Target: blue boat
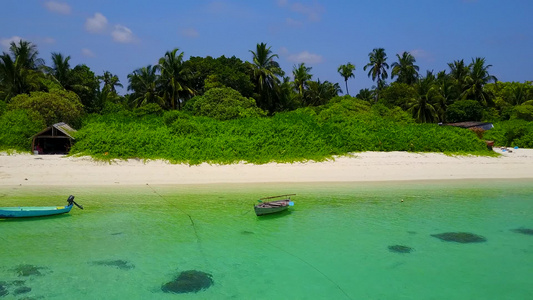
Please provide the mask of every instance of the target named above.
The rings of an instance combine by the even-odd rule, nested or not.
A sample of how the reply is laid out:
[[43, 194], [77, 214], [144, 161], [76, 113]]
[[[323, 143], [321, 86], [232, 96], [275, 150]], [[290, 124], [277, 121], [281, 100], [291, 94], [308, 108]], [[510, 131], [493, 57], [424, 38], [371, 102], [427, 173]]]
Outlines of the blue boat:
[[84, 207], [78, 204], [74, 200], [74, 196], [70, 195], [68, 199], [67, 198], [68, 205], [64, 206], [35, 207], [0, 207], [0, 218], [21, 218], [36, 217], [56, 215], [61, 214], [68, 213], [72, 208], [74, 204], [81, 209]]

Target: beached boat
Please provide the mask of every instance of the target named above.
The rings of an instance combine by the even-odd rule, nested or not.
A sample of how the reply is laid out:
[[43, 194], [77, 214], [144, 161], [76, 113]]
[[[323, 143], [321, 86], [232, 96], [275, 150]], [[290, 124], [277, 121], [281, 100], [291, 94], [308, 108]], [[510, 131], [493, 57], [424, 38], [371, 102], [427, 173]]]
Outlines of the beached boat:
[[[286, 195], [282, 195], [263, 198], [257, 200], [261, 203], [255, 205], [254, 208], [256, 215], [258, 216], [275, 213], [283, 211], [287, 209], [295, 204], [290, 200], [290, 196], [296, 195], [294, 194], [288, 194]], [[269, 201], [265, 202], [264, 200], [276, 199], [279, 198], [284, 198], [277, 200]]]
[[0, 218], [18, 218], [37, 217], [55, 215], [67, 213], [72, 209], [73, 205], [75, 205], [81, 209], [83, 209], [83, 207], [74, 201], [74, 196], [70, 195], [67, 201], [69, 205], [63, 206], [37, 207], [0, 207]]

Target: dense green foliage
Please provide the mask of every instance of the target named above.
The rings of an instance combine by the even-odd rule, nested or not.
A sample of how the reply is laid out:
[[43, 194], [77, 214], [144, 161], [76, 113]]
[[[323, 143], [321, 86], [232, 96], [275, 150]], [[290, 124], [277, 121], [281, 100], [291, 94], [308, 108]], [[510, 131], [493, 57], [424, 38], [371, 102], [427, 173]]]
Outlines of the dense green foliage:
[[447, 121], [452, 122], [477, 121], [481, 121], [483, 114], [483, 108], [477, 101], [471, 100], [461, 100], [456, 102], [449, 106], [446, 112]]
[[191, 80], [191, 86], [198, 94], [202, 94], [210, 88], [217, 87], [229, 87], [240, 92], [245, 97], [252, 97], [254, 92], [255, 87], [253, 83], [250, 75], [252, 71], [252, 65], [248, 62], [244, 62], [234, 56], [230, 58], [223, 56], [215, 59], [209, 56], [205, 58], [199, 57], [191, 57], [186, 63], [192, 75]]
[[512, 147], [516, 146], [522, 148], [533, 148], [533, 122], [530, 122], [523, 120], [516, 119], [508, 121], [498, 122], [494, 124], [494, 128], [490, 130], [485, 132], [484, 139], [491, 140], [495, 141], [495, 145], [502, 146]]
[[45, 127], [45, 123], [39, 115], [34, 112], [26, 110], [12, 110], [0, 115], [0, 135], [0, 150], [6, 150], [29, 151], [32, 142], [31, 137], [40, 131]]
[[190, 116], [180, 112], [167, 112], [161, 117], [150, 115], [140, 119], [124, 113], [101, 116], [94, 115], [87, 119], [83, 127], [76, 135], [77, 142], [71, 152], [104, 159], [121, 158], [165, 159], [172, 162], [195, 164], [204, 162], [215, 163], [232, 163], [243, 161], [254, 163], [266, 163], [271, 161], [286, 162], [329, 159], [334, 155], [344, 155], [351, 152], [368, 151], [399, 151], [473, 153], [489, 154], [484, 142], [478, 139], [475, 134], [469, 131], [452, 127], [442, 127], [435, 124], [417, 124], [413, 122], [399, 122], [394, 112], [373, 110], [362, 101], [352, 101], [351, 106], [345, 98], [328, 107], [316, 109], [302, 109], [290, 112], [280, 113], [268, 118], [246, 118], [223, 121], [218, 121], [211, 118]]
[[248, 117], [258, 117], [267, 115], [264, 111], [257, 107], [254, 99], [244, 97], [237, 91], [231, 88], [214, 88], [210, 89], [203, 95], [192, 98], [186, 105], [185, 110], [190, 112], [195, 115], [200, 116], [205, 116], [220, 120], [225, 120]]
[[[288, 77], [277, 61], [280, 57], [265, 43], [259, 43], [250, 51], [249, 62], [233, 57], [191, 57], [185, 61], [185, 54], [176, 48], [167, 52], [152, 65], [137, 68], [128, 75], [127, 95], [118, 95], [115, 87], [123, 87], [117, 76], [108, 71], [98, 76], [85, 65], [70, 66], [70, 56], [52, 52], [52, 63], [47, 66], [34, 45], [26, 41], [12, 42], [8, 52], [0, 54], [0, 124], [3, 131], [0, 136], [0, 149], [29, 150], [29, 137], [55, 122], [66, 122], [79, 130], [78, 143], [72, 151], [104, 158], [162, 158], [177, 162], [199, 163], [204, 161], [226, 163], [238, 161], [252, 162], [318, 160], [355, 151], [431, 151], [461, 153], [489, 153], [481, 140], [471, 131], [435, 125], [440, 122], [475, 121], [495, 121], [495, 129], [485, 133], [485, 139], [495, 140], [496, 145], [531, 147], [531, 123], [533, 119], [533, 82], [497, 82], [484, 58], [476, 57], [469, 63], [462, 59], [447, 64], [448, 69], [435, 73], [428, 71], [421, 76], [414, 56], [407, 52], [396, 55], [397, 62], [389, 63], [385, 49], [377, 48], [370, 52], [363, 68], [377, 85], [359, 91], [356, 99], [346, 95], [340, 98], [342, 91], [338, 83], [313, 79], [312, 68], [303, 62], [293, 66], [292, 77]], [[337, 70], [348, 91], [348, 79], [354, 78], [355, 64], [348, 63]], [[389, 71], [393, 82], [387, 83]]]
[[514, 107], [513, 112], [515, 118], [524, 120], [529, 121], [533, 121], [533, 105], [520, 105]]
[[30, 110], [40, 115], [43, 119], [46, 125], [48, 126], [58, 122], [66, 122], [74, 125], [78, 124], [83, 112], [83, 107], [77, 95], [72, 92], [71, 91], [61, 91], [45, 92], [33, 92], [29, 95], [25, 94], [20, 94], [11, 99], [11, 101], [8, 106], [9, 109], [25, 109]]

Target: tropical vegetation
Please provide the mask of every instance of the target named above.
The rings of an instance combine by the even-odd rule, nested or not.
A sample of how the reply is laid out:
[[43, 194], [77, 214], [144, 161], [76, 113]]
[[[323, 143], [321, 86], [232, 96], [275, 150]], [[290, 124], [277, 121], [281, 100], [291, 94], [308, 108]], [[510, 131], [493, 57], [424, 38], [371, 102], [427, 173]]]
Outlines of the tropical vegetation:
[[[531, 147], [533, 139], [533, 82], [499, 82], [491, 72], [491, 66], [483, 57], [473, 57], [469, 63], [463, 59], [448, 63], [445, 71], [421, 73], [413, 55], [407, 51], [397, 55], [391, 63], [384, 48], [373, 48], [362, 68], [376, 84], [350, 95], [347, 81], [354, 78], [355, 65], [349, 62], [336, 69], [344, 82], [345, 94], [338, 83], [313, 77], [312, 67], [302, 63], [294, 65], [289, 77], [280, 66], [277, 55], [267, 43], [258, 43], [250, 52], [249, 62], [233, 57], [185, 57], [185, 53], [177, 48], [165, 52], [155, 65], [138, 66], [127, 77], [127, 82], [122, 83], [117, 76], [107, 70], [98, 75], [85, 65], [70, 66], [70, 56], [52, 52], [49, 66], [40, 56], [35, 44], [23, 40], [11, 43], [9, 50], [0, 56], [0, 150], [30, 151], [31, 137], [45, 127], [58, 122], [67, 122], [78, 130], [76, 143], [71, 152], [105, 158], [161, 158], [176, 162], [198, 163], [204, 161], [224, 163], [239, 161], [252, 162], [318, 160], [359, 151], [434, 151], [454, 153], [490, 153], [478, 136], [495, 141], [495, 145]], [[494, 122], [495, 128], [482, 134], [438, 124], [463, 121], [479, 121]], [[116, 89], [126, 87], [126, 95], [120, 95]]]

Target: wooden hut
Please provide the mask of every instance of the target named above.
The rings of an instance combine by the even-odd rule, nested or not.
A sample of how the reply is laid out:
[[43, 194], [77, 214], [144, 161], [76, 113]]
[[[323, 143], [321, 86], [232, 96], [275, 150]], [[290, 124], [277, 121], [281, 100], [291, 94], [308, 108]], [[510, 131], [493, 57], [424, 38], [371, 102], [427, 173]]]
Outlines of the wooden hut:
[[69, 151], [74, 141], [74, 137], [70, 134], [77, 131], [71, 127], [67, 124], [62, 122], [61, 123], [57, 123], [45, 129], [33, 136], [32, 145], [32, 149], [34, 152], [34, 154], [67, 154]]
[[[454, 123], [440, 124], [442, 125], [453, 126], [472, 130], [476, 130], [485, 131], [494, 128], [493, 124], [489, 122], [476, 122], [470, 121], [468, 122], [460, 122]], [[485, 140], [488, 149], [491, 150], [493, 149], [494, 141], [491, 141]], [[482, 138], [483, 133], [479, 133], [475, 132], [477, 133], [479, 138]]]
[[476, 128], [478, 128], [484, 130], [489, 130], [493, 128], [494, 127], [492, 123], [488, 122], [478, 122], [468, 121], [470, 122], [466, 122], [448, 123], [442, 125], [452, 126], [469, 129]]

